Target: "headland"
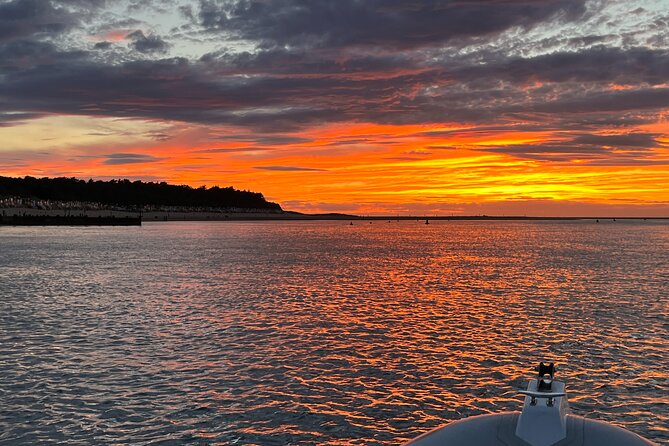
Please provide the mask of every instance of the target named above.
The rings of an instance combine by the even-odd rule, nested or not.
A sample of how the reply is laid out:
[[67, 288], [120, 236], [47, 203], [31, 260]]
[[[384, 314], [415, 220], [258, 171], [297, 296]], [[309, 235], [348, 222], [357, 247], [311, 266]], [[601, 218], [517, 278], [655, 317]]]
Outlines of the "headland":
[[[452, 221], [475, 220], [481, 221], [570, 220], [623, 220], [635, 218], [610, 216], [590, 217], [513, 216], [487, 215], [402, 215], [356, 215], [337, 213], [309, 214], [283, 210], [279, 204], [267, 201], [261, 193], [237, 190], [231, 187], [194, 188], [184, 185], [123, 180], [99, 181], [86, 181], [73, 178], [12, 178], [0, 176], [0, 225], [26, 226], [47, 225], [84, 225], [123, 226], [140, 225], [145, 222], [188, 221], [252, 221], [295, 220], [396, 221]], [[668, 218], [653, 217], [640, 217], [644, 220], [659, 220]]]

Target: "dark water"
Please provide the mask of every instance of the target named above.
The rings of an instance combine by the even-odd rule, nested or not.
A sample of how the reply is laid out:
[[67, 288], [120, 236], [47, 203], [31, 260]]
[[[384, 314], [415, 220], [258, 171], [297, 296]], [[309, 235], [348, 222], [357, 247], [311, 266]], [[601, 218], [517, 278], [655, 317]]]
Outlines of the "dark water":
[[468, 222], [398, 223], [285, 222], [155, 223], [136, 228], [0, 228], [0, 444], [51, 444], [394, 445], [445, 422], [468, 415], [519, 409], [522, 400], [515, 395], [540, 359], [556, 360], [559, 375], [566, 380], [574, 413], [613, 422], [661, 443], [669, 441], [669, 224], [660, 222]]

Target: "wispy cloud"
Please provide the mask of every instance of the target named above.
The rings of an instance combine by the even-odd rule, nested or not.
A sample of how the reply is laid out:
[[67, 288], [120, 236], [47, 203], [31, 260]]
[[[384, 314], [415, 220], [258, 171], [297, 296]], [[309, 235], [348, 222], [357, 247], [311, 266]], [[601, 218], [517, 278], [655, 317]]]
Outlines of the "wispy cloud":
[[136, 164], [139, 163], [150, 163], [160, 161], [164, 159], [145, 154], [125, 153], [114, 153], [105, 155], [106, 159], [101, 164], [110, 165]]
[[199, 153], [234, 153], [257, 152], [266, 152], [274, 150], [273, 148], [265, 147], [232, 147], [228, 148], [216, 148], [202, 149], [194, 150], [194, 152]]
[[255, 166], [254, 169], [273, 171], [326, 171], [326, 169], [322, 169], [305, 167], [293, 166], [288, 166], [273, 165], [269, 166]]

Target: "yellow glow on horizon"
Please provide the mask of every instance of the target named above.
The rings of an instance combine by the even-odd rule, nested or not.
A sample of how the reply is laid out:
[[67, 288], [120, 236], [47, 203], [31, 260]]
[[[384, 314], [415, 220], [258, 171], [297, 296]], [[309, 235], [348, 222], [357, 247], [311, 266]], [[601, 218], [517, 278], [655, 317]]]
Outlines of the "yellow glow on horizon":
[[[669, 202], [669, 148], [658, 147], [647, 154], [648, 162], [626, 164], [621, 151], [615, 162], [601, 162], [587, 155], [561, 161], [525, 158], [486, 149], [564, 140], [565, 136], [559, 132], [480, 132], [470, 126], [457, 124], [433, 126], [425, 125], [337, 124], [319, 126], [296, 134], [281, 135], [287, 141], [274, 144], [263, 142], [264, 135], [244, 133], [243, 129], [230, 128], [218, 131], [226, 138], [219, 138], [204, 126], [167, 124], [158, 122], [71, 117], [53, 117], [0, 129], [0, 137], [13, 134], [15, 151], [19, 141], [25, 142], [25, 165], [0, 160], [0, 175], [24, 175], [154, 179], [179, 184], [233, 186], [237, 188], [262, 192], [268, 199], [282, 203], [305, 203], [304, 211], [318, 211], [329, 205], [344, 209], [376, 211], [416, 203], [441, 205], [456, 209], [459, 203], [500, 203], [530, 200], [589, 202], [603, 204], [655, 205]], [[110, 153], [133, 153], [150, 155], [146, 162], [111, 165], [105, 155]], [[45, 149], [47, 145], [38, 138], [49, 132], [54, 136], [49, 147], [56, 149], [51, 155], [31, 157], [30, 153]], [[669, 140], [665, 122], [654, 125], [660, 145]], [[150, 135], [170, 129], [169, 139], [159, 140]]]

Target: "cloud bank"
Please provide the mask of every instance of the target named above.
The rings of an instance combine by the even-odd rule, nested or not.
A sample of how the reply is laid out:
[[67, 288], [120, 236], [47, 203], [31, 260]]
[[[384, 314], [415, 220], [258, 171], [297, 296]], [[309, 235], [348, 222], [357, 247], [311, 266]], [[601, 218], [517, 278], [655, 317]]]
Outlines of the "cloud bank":
[[[54, 116], [79, 116], [136, 120], [207, 129], [211, 142], [187, 149], [202, 156], [263, 157], [249, 161], [246, 170], [280, 173], [315, 170], [308, 161], [278, 158], [286, 153], [318, 156], [391, 150], [377, 159], [400, 162], [431, 160], [463, 150], [559, 165], [577, 162], [595, 166], [659, 166], [668, 164], [665, 122], [669, 102], [669, 14], [653, 2], [626, 3], [577, 0], [382, 1], [214, 0], [133, 1], [75, 0], [0, 0], [0, 129]], [[357, 125], [440, 128], [445, 130], [410, 131], [405, 138], [421, 139], [411, 147], [392, 130], [387, 136], [343, 133], [322, 143], [306, 135], [319, 128]], [[120, 149], [100, 161], [108, 167], [152, 162], [163, 158]], [[174, 136], [163, 130], [155, 141], [170, 141]]]

